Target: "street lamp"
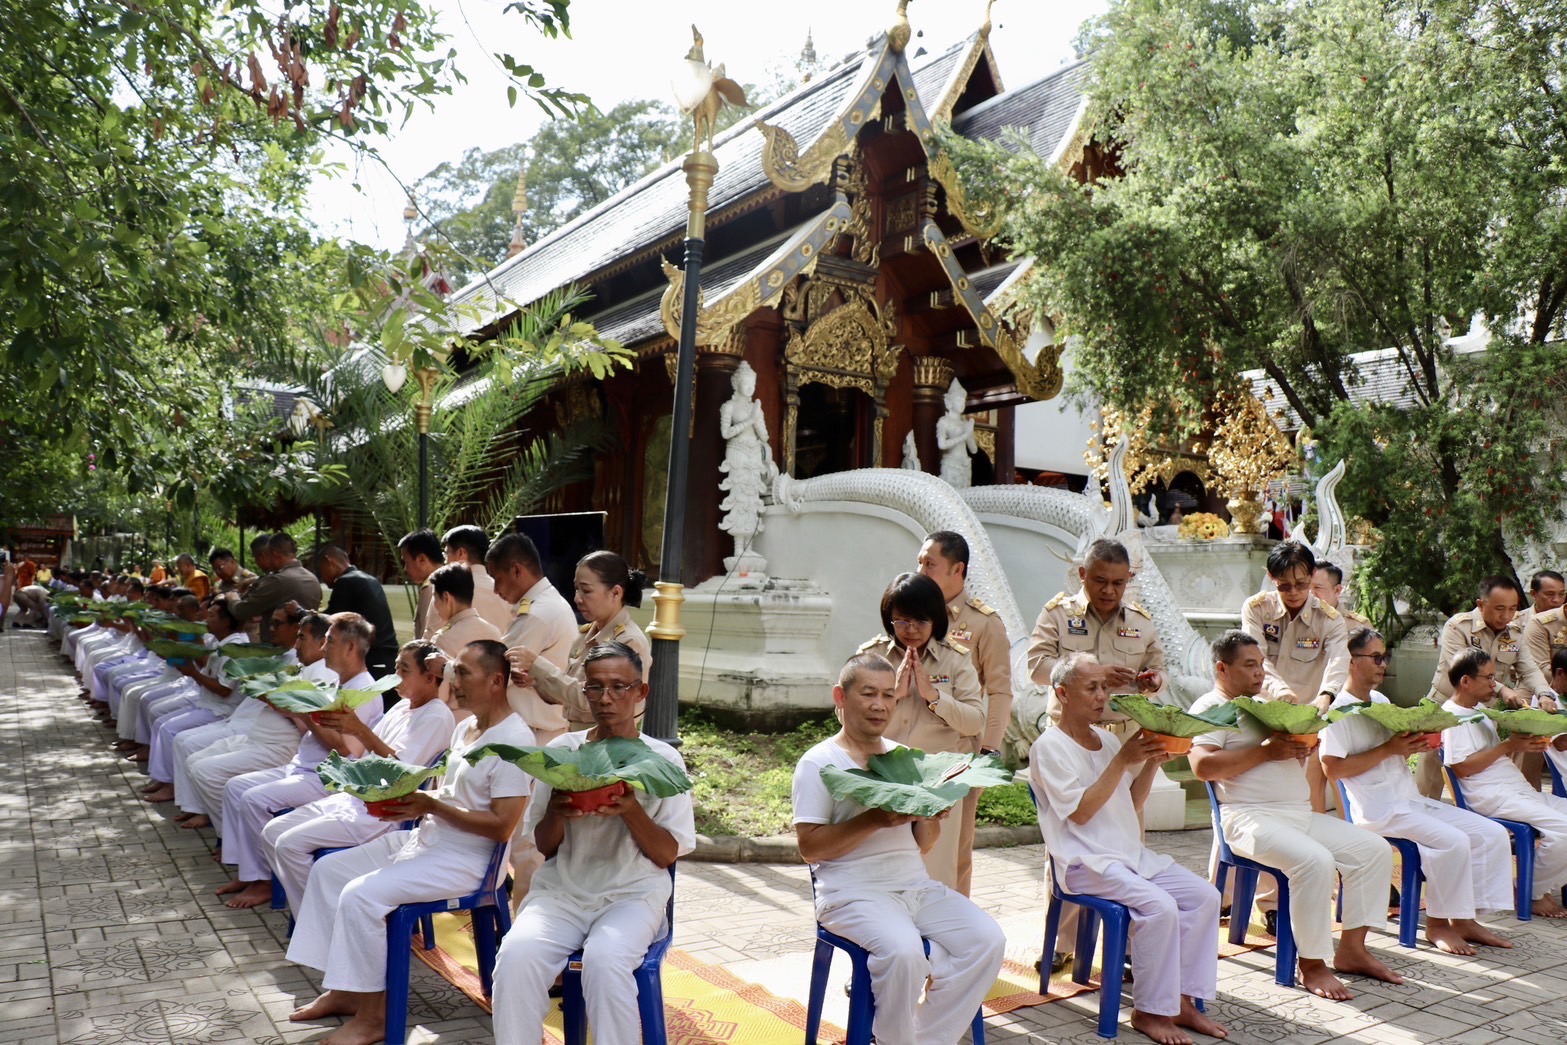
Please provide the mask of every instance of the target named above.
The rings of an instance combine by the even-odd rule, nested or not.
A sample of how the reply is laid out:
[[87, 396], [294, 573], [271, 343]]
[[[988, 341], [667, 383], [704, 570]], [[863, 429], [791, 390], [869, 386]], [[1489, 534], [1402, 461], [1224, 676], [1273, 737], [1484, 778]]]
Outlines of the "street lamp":
[[[415, 410], [416, 427], [418, 436], [419, 485], [418, 527], [424, 529], [429, 527], [429, 487], [428, 448], [434, 386], [440, 372], [436, 367], [415, 366], [413, 376], [420, 389], [420, 398]], [[408, 369], [404, 364], [387, 363], [382, 370], [383, 384], [394, 396], [401, 390], [408, 376]]]
[[[321, 466], [325, 430], [333, 426], [330, 417], [308, 398], [298, 399], [290, 419], [290, 425], [296, 435], [302, 437], [307, 426], [314, 427], [316, 431], [316, 442], [314, 458], [314, 467], [318, 474]], [[321, 543], [321, 509], [319, 502], [315, 508], [313, 554], [318, 554]]]
[[680, 110], [693, 118], [694, 138], [692, 149], [683, 166], [690, 192], [683, 272], [684, 279], [660, 571], [661, 578], [655, 585], [655, 618], [648, 630], [653, 661], [644, 727], [650, 735], [668, 742], [677, 742], [680, 639], [687, 633], [680, 621], [680, 607], [683, 601], [684, 510], [687, 494], [696, 328], [700, 303], [699, 282], [703, 255], [708, 195], [719, 167], [712, 150], [714, 120], [725, 103], [746, 104], [739, 86], [725, 77], [723, 66], [713, 69], [704, 58], [702, 37], [693, 25], [694, 45], [673, 71], [671, 86]]

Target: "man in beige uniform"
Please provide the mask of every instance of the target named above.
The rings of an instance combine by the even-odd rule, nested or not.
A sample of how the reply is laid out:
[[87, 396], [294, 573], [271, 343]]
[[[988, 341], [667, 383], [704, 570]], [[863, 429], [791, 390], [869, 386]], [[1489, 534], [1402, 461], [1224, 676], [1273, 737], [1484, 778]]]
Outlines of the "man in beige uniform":
[[502, 633], [511, 625], [513, 605], [496, 593], [494, 581], [486, 569], [486, 557], [490, 544], [489, 536], [479, 526], [463, 525], [448, 530], [442, 537], [444, 554], [448, 563], [462, 563], [468, 565], [474, 580], [473, 609]]
[[[1432, 680], [1433, 699], [1440, 703], [1452, 698], [1454, 691], [1447, 675], [1455, 660], [1469, 648], [1482, 649], [1491, 657], [1496, 669], [1497, 693], [1508, 707], [1529, 707], [1538, 696], [1546, 710], [1556, 710], [1555, 694], [1549, 686], [1548, 661], [1545, 672], [1524, 648], [1524, 630], [1516, 620], [1521, 591], [1511, 578], [1494, 574], [1480, 581], [1475, 609], [1456, 614], [1444, 624], [1441, 632], [1439, 661]], [[1415, 775], [1420, 792], [1428, 797], [1438, 797], [1443, 789], [1439, 759], [1431, 753], [1420, 756]], [[1538, 787], [1543, 770], [1543, 757], [1525, 754], [1519, 758], [1519, 769]]]
[[[1010, 665], [1010, 645], [1005, 627], [996, 611], [979, 599], [967, 595], [966, 588], [969, 548], [965, 537], [951, 531], [938, 531], [928, 534], [917, 556], [919, 571], [937, 582], [947, 603], [949, 639], [970, 650], [971, 660], [987, 700], [986, 726], [976, 741], [980, 753], [996, 753], [1002, 750], [1003, 738], [1011, 719], [1012, 699]], [[972, 851], [979, 790], [972, 790], [962, 804], [956, 890], [966, 896], [970, 894], [972, 871]]]
[[497, 627], [479, 615], [473, 607], [475, 586], [470, 568], [464, 563], [448, 563], [435, 570], [429, 577], [432, 594], [431, 613], [441, 622], [432, 639], [445, 655], [448, 663], [455, 664], [461, 653], [470, 643], [483, 640], [499, 641], [502, 635]]
[[428, 583], [430, 575], [445, 562], [439, 539], [431, 529], [421, 529], [407, 534], [397, 543], [404, 573], [418, 589], [414, 622], [414, 638], [431, 640], [441, 623], [431, 609], [433, 590]]
[[1335, 564], [1324, 560], [1317, 563], [1312, 575], [1310, 591], [1323, 605], [1336, 609], [1345, 620], [1346, 630], [1352, 631], [1359, 626], [1371, 626], [1369, 618], [1343, 607], [1340, 602], [1343, 589], [1343, 570]]
[[1559, 572], [1546, 570], [1535, 574], [1531, 581], [1532, 607], [1519, 613], [1514, 622], [1521, 627], [1522, 640], [1529, 659], [1535, 663], [1544, 677], [1551, 678], [1551, 659], [1556, 649], [1567, 648], [1567, 610], [1563, 609], [1567, 601], [1567, 585]]
[[[1075, 594], [1059, 593], [1044, 606], [1032, 633], [1026, 657], [1033, 682], [1048, 687], [1052, 669], [1058, 660], [1072, 652], [1090, 652], [1106, 670], [1107, 689], [1112, 693], [1158, 693], [1165, 686], [1165, 655], [1150, 613], [1134, 602], [1123, 601], [1132, 574], [1128, 550], [1118, 541], [1101, 537], [1090, 544], [1078, 573], [1083, 589]], [[1107, 708], [1100, 726], [1120, 736], [1128, 730], [1126, 717]], [[1051, 721], [1059, 720], [1060, 705], [1052, 688], [1047, 711]]]

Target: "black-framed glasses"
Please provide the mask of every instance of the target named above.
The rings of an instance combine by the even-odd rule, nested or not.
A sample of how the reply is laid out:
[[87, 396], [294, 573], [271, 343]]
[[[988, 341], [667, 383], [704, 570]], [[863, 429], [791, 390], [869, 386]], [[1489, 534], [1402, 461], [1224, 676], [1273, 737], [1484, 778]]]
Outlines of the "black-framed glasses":
[[1374, 654], [1355, 653], [1351, 654], [1352, 658], [1367, 658], [1372, 659], [1375, 664], [1379, 666], [1385, 666], [1390, 660], [1390, 656], [1384, 653]]

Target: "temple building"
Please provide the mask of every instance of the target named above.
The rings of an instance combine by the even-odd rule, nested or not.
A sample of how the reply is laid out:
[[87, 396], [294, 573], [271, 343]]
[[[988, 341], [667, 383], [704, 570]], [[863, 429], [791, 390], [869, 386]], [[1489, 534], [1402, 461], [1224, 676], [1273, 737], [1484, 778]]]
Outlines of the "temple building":
[[[740, 361], [750, 364], [777, 467], [798, 480], [869, 467], [941, 469], [936, 432], [954, 378], [967, 395], [961, 411], [974, 422], [973, 484], [1011, 483], [1017, 471], [1017, 410], [1055, 398], [1062, 388], [1061, 350], [1048, 317], [1034, 317], [1015, 303], [1029, 260], [1010, 257], [993, 242], [1000, 219], [969, 199], [937, 128], [972, 138], [995, 139], [1021, 128], [1039, 154], [1082, 180], [1099, 170], [1104, 157], [1083, 132], [1085, 63], [1023, 71], [1026, 83], [1008, 90], [989, 44], [990, 23], [943, 53], [910, 55], [908, 22], [901, 21], [865, 48], [717, 136], [714, 152], [719, 164], [707, 215], [697, 346], [684, 580], [691, 585], [721, 572], [730, 543], [719, 530], [723, 449], [718, 418]], [[569, 283], [587, 287], [595, 297], [582, 318], [635, 352], [636, 366], [599, 383], [584, 375], [567, 378], [525, 426], [539, 431], [583, 416], [604, 418], [617, 433], [616, 449], [598, 458], [593, 479], [553, 494], [548, 511], [605, 511], [607, 543], [656, 576], [661, 545], [688, 193], [678, 159], [532, 245], [516, 242], [506, 261], [455, 295], [455, 305], [478, 311], [481, 337], [504, 327], [513, 309]]]

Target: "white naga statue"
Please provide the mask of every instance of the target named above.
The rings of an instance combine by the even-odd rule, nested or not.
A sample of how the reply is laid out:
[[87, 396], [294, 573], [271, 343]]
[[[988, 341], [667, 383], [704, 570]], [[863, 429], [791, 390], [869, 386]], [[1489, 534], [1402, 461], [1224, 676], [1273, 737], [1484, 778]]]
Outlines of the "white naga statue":
[[920, 461], [914, 433], [911, 431], [906, 434], [902, 449], [901, 470], [922, 471], [923, 467]]
[[972, 465], [969, 455], [978, 451], [974, 420], [963, 416], [963, 409], [966, 404], [966, 392], [955, 378], [944, 397], [946, 412], [939, 420], [936, 427], [937, 445], [941, 452], [940, 478], [956, 489], [964, 489], [972, 486]]
[[749, 551], [752, 540], [762, 529], [763, 496], [779, 473], [771, 455], [768, 432], [761, 402], [755, 399], [756, 375], [748, 363], [741, 361], [732, 377], [733, 395], [720, 408], [720, 431], [726, 441], [725, 458], [719, 469], [726, 475], [719, 488], [727, 493], [719, 508], [726, 513], [719, 524], [734, 540], [736, 554], [725, 562], [730, 572], [759, 573], [765, 568], [765, 560]]

